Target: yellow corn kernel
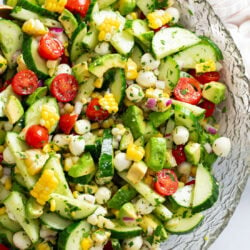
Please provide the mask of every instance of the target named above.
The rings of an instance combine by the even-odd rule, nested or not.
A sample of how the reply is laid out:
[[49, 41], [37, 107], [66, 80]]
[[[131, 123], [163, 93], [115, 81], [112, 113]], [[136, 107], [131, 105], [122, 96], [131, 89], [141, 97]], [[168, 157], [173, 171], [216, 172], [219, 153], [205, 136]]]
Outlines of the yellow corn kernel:
[[167, 103], [169, 100], [168, 98], [162, 97], [163, 98], [159, 98], [157, 102], [157, 106], [159, 111], [162, 112], [166, 111], [167, 110], [171, 107], [171, 104], [167, 105]]
[[113, 33], [119, 30], [121, 24], [119, 20], [115, 18], [107, 17], [102, 23], [102, 24], [98, 26], [99, 31], [100, 31], [98, 36], [98, 40], [101, 41], [109, 41], [111, 38]]
[[111, 211], [118, 219], [119, 214], [119, 210], [115, 209], [111, 209]]
[[95, 194], [97, 192], [98, 188], [98, 186], [96, 185], [87, 185], [77, 184], [75, 187], [75, 189], [79, 192], [81, 192], [91, 194]]
[[159, 132], [160, 133], [158, 133], [155, 135], [153, 136], [156, 137], [163, 138], [163, 134]]
[[65, 6], [67, 2], [67, 0], [45, 0], [44, 4], [44, 8], [52, 12], [56, 12], [61, 13], [64, 9]]
[[0, 210], [0, 215], [2, 215], [6, 213], [6, 208], [5, 207], [1, 207]]
[[71, 211], [71, 216], [74, 217], [75, 217], [76, 213], [74, 210], [72, 213]]
[[188, 176], [184, 175], [180, 177], [180, 181], [184, 183], [184, 184], [188, 182]]
[[94, 83], [93, 85], [97, 88], [101, 88], [103, 85], [104, 79], [102, 78], [97, 78]]
[[51, 200], [50, 201], [50, 211], [53, 212], [56, 210], [56, 203], [54, 199], [53, 199]]
[[94, 130], [100, 128], [100, 124], [97, 122], [93, 123], [91, 125], [91, 130]]
[[74, 191], [73, 193], [73, 197], [76, 199], [77, 199], [79, 195], [78, 191]]
[[138, 14], [136, 12], [132, 12], [131, 14], [130, 12], [130, 15], [133, 20], [138, 19]]
[[41, 117], [40, 124], [45, 127], [50, 131], [56, 124], [59, 121], [60, 117], [55, 109], [50, 106], [45, 104], [46, 105], [42, 105], [41, 110]]
[[126, 65], [125, 66], [125, 74], [127, 79], [129, 80], [133, 80], [137, 78], [138, 74], [137, 67], [137, 65], [130, 57], [127, 61]]
[[0, 153], [2, 153], [4, 151], [5, 147], [1, 145], [0, 146]]
[[100, 99], [104, 97], [99, 93], [97, 92], [93, 92], [91, 96], [92, 98], [96, 98]]
[[113, 95], [114, 94], [108, 93], [106, 93], [104, 97], [99, 100], [99, 103], [102, 108], [106, 110], [110, 113], [116, 113], [118, 110], [118, 105]]
[[166, 24], [172, 20], [172, 16], [170, 14], [163, 10], [157, 10], [153, 12], [148, 14], [147, 17], [149, 23], [148, 26], [153, 29], [157, 29], [161, 27]]
[[89, 237], [87, 238], [85, 238], [81, 240], [81, 249], [84, 250], [88, 250], [93, 246], [93, 242], [91, 238]]
[[145, 96], [148, 98], [153, 98], [157, 99], [163, 96], [164, 95], [163, 90], [160, 89], [148, 88], [145, 93]]
[[196, 166], [192, 166], [191, 169], [190, 176], [195, 177], [196, 176], [197, 168]]
[[12, 183], [11, 178], [12, 177], [8, 176], [5, 181], [4, 186], [6, 190], [10, 190], [12, 187]]
[[49, 32], [48, 31], [48, 30], [40, 20], [36, 19], [29, 19], [24, 23], [22, 27], [22, 31], [30, 35], [39, 36], [43, 35]]
[[37, 201], [40, 205], [44, 205], [48, 200], [50, 196], [50, 194], [54, 192], [58, 185], [58, 180], [55, 175], [54, 171], [49, 169], [45, 169], [38, 181], [36, 183], [34, 187], [30, 192], [30, 193]]
[[130, 106], [134, 105], [134, 103], [127, 99], [127, 96], [126, 98], [125, 96], [124, 101], [125, 106], [129, 107]]
[[195, 65], [196, 73], [200, 73], [211, 72], [216, 71], [216, 65], [215, 61], [211, 60], [208, 60], [208, 61], [201, 63]]
[[114, 124], [114, 119], [110, 118], [108, 119], [104, 121], [103, 120], [102, 127], [105, 128], [109, 128], [113, 126]]
[[56, 152], [60, 150], [60, 149], [56, 144], [52, 143], [49, 143], [45, 145], [42, 150], [43, 150], [44, 153]]
[[182, 182], [178, 182], [178, 187], [180, 188], [184, 187], [185, 184]]
[[104, 129], [103, 131], [103, 129], [99, 129], [96, 134], [96, 135], [100, 137], [103, 136]]
[[127, 147], [126, 155], [129, 160], [132, 160], [137, 162], [138, 161], [142, 160], [145, 154], [145, 151], [143, 147], [135, 145], [136, 144], [129, 144], [128, 149]]
[[3, 175], [3, 168], [1, 164], [0, 167], [0, 179]]
[[51, 250], [51, 248], [47, 242], [41, 242], [43, 243], [39, 243], [36, 247], [35, 249], [38, 250]]

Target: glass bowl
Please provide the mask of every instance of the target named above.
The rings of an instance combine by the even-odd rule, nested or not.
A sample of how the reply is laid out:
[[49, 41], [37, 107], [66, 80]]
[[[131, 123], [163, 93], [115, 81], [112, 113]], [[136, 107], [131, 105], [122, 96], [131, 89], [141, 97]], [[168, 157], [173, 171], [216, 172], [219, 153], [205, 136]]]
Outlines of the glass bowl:
[[[228, 223], [239, 201], [249, 175], [250, 165], [250, 86], [249, 81], [245, 75], [245, 70], [241, 55], [232, 38], [218, 17], [217, 17], [212, 8], [205, 0], [177, 0], [177, 7], [181, 12], [181, 23], [186, 27], [200, 35], [204, 35], [210, 37], [219, 46], [223, 53], [224, 57], [222, 75], [222, 80], [227, 86], [228, 91], [227, 96], [227, 100], [220, 105], [216, 113], [216, 117], [220, 125], [220, 134], [229, 137], [232, 143], [232, 150], [228, 158], [222, 158], [217, 161], [213, 168], [214, 175], [219, 183], [220, 189], [219, 199], [213, 207], [204, 212], [205, 218], [200, 226], [191, 233], [184, 235], [171, 235], [167, 241], [162, 245], [162, 249], [167, 250], [173, 249], [176, 250], [189, 250], [207, 249], [216, 239]], [[226, 112], [221, 111], [226, 107]]]

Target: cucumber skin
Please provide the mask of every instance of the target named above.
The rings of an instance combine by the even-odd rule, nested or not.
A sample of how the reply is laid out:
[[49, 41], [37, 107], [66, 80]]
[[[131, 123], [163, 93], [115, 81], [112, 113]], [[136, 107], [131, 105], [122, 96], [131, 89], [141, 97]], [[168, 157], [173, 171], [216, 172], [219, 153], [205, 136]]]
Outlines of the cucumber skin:
[[[135, 226], [131, 232], [129, 229], [132, 229], [125, 226], [120, 226], [118, 223], [117, 227], [115, 227], [112, 229], [110, 229], [111, 235], [112, 238], [119, 239], [123, 239], [135, 237], [141, 235], [142, 231], [142, 228], [141, 228], [137, 226]], [[119, 228], [124, 229], [124, 228], [129, 230], [125, 231], [127, 230], [119, 230]]]

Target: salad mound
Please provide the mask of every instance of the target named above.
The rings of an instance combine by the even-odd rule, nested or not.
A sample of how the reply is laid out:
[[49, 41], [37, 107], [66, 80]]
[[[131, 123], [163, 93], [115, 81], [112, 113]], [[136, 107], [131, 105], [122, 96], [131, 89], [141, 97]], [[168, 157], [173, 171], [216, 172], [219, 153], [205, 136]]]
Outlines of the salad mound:
[[173, 1], [137, 0], [7, 0], [6, 4], [13, 7], [11, 14], [12, 20], [0, 18], [0, 119], [0, 229], [1, 249], [70, 250], [89, 250], [110, 249], [119, 250], [160, 249], [160, 243], [166, 241], [171, 234], [184, 234], [194, 230], [201, 224], [204, 217], [201, 212], [211, 208], [219, 197], [219, 187], [212, 173], [212, 166], [218, 157], [225, 157], [229, 154], [231, 146], [229, 139], [218, 134], [219, 125], [213, 116], [216, 106], [226, 99], [226, 87], [220, 80], [223, 56], [221, 51], [210, 38], [197, 35], [179, 24], [180, 14]]

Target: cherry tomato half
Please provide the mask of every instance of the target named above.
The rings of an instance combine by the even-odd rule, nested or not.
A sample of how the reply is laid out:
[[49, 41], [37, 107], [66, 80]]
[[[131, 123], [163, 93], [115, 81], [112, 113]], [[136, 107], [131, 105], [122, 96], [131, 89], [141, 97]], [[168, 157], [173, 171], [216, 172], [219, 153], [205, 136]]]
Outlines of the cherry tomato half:
[[195, 73], [197, 72], [193, 69], [190, 69], [188, 73], [190, 74], [202, 84], [208, 83], [214, 81], [219, 81], [220, 77], [220, 73], [218, 72], [211, 72], [201, 73], [203, 74]]
[[75, 123], [78, 117], [78, 115], [65, 114], [60, 117], [59, 126], [62, 131], [66, 134], [70, 134], [71, 131], [74, 126]]
[[28, 95], [34, 92], [38, 87], [39, 83], [38, 84], [38, 79], [36, 75], [33, 71], [27, 69], [19, 72], [13, 77], [11, 84], [14, 92], [19, 95]]
[[180, 78], [178, 83], [174, 90], [174, 95], [177, 100], [188, 103], [193, 104], [198, 104], [202, 96], [201, 93], [201, 89], [198, 81], [193, 78], [189, 78], [183, 77], [185, 78]]
[[182, 162], [186, 161], [186, 157], [184, 151], [184, 146], [182, 145], [177, 145], [179, 146], [175, 146], [177, 147], [172, 149], [172, 153], [176, 161], [177, 165], [181, 164]]
[[93, 98], [95, 99], [92, 99], [90, 103], [89, 103], [87, 107], [86, 114], [89, 119], [93, 121], [101, 121], [107, 119], [109, 115], [109, 112], [106, 110], [102, 109], [99, 103], [99, 99], [97, 98]]
[[206, 110], [205, 115], [205, 117], [209, 117], [212, 116], [213, 113], [215, 109], [215, 104], [207, 100], [205, 100], [201, 102], [198, 106]]
[[178, 187], [178, 180], [176, 175], [173, 170], [168, 169], [164, 169], [158, 172], [157, 171], [156, 182], [154, 183], [154, 187], [157, 192], [162, 195], [167, 196], [174, 194], [177, 191]]
[[50, 88], [52, 94], [58, 101], [63, 102], [68, 102], [72, 101], [75, 97], [77, 93], [78, 89], [78, 83], [74, 76], [66, 73], [62, 73], [64, 74], [60, 74], [55, 77], [52, 82]]
[[167, 24], [166, 24], [162, 26], [157, 29], [154, 29], [154, 32], [157, 32], [164, 28], [168, 28], [171, 27]]
[[40, 56], [48, 60], [55, 60], [62, 56], [64, 52], [64, 48], [62, 44], [53, 34], [49, 33], [47, 34], [45, 34], [41, 39], [39, 43], [38, 51]]
[[0, 250], [9, 250], [9, 248], [8, 248], [2, 244], [0, 244]]
[[82, 16], [80, 17], [85, 17], [89, 8], [90, 2], [90, 0], [68, 0], [66, 6], [64, 7], [74, 13], [78, 13]]
[[28, 128], [25, 139], [26, 139], [27, 144], [35, 148], [41, 148], [46, 144], [48, 143], [49, 137], [48, 131], [45, 127], [38, 125], [32, 125], [32, 126]]

